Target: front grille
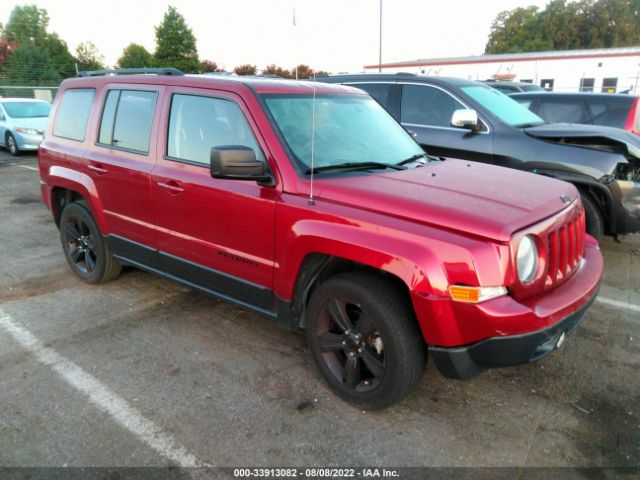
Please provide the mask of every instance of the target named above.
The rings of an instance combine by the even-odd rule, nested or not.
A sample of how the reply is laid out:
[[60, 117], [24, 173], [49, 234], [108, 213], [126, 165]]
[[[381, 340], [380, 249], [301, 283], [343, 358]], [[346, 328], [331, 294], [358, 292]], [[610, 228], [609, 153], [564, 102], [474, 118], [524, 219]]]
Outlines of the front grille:
[[580, 208], [580, 212], [566, 223], [549, 233], [547, 238], [548, 244], [548, 270], [546, 282], [546, 286], [551, 286], [561, 282], [572, 274], [579, 265], [584, 253], [585, 233], [585, 219], [584, 210]]

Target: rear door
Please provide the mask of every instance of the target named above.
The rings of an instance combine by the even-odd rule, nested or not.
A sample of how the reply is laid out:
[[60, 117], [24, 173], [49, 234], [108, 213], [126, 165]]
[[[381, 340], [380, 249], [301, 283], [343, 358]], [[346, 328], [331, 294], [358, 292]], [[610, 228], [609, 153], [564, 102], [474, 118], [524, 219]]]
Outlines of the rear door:
[[488, 163], [492, 161], [493, 147], [493, 134], [488, 122], [479, 116], [484, 126], [482, 131], [476, 132], [451, 126], [451, 118], [455, 110], [471, 108], [451, 93], [437, 86], [415, 83], [402, 83], [402, 89], [400, 106], [401, 123], [416, 139], [427, 153], [439, 156], [459, 158], [480, 161]]
[[239, 97], [229, 92], [176, 87], [168, 91], [162, 129], [167, 135], [158, 143], [157, 162], [151, 174], [152, 197], [157, 219], [160, 256], [162, 270], [198, 286], [266, 311], [273, 311], [274, 234], [275, 202], [279, 195], [277, 188], [260, 185], [254, 181], [244, 181], [212, 178], [209, 169], [211, 147], [227, 145], [246, 146], [253, 149], [258, 159], [267, 162], [268, 151], [247, 108]]
[[156, 125], [159, 120], [158, 106], [165, 87], [139, 84], [122, 86], [112, 85], [102, 91], [100, 96], [101, 114], [97, 130], [94, 134], [96, 147], [86, 153], [86, 173], [93, 179], [110, 231], [110, 238], [115, 252], [153, 266], [156, 260], [156, 240], [154, 211], [151, 204], [149, 175], [156, 158]]

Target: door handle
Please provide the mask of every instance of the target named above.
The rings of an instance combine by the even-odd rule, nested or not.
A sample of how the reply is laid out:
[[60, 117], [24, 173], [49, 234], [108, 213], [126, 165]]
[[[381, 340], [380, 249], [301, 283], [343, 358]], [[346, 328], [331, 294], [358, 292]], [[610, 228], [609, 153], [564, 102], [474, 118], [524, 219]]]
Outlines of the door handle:
[[173, 180], [170, 180], [166, 181], [158, 181], [157, 184], [159, 187], [169, 191], [169, 192], [173, 194], [177, 194], [183, 192], [184, 188], [177, 182]]
[[88, 165], [88, 169], [93, 171], [99, 174], [100, 175], [104, 174], [108, 172], [108, 170], [104, 168], [101, 164], [97, 163], [89, 163]]

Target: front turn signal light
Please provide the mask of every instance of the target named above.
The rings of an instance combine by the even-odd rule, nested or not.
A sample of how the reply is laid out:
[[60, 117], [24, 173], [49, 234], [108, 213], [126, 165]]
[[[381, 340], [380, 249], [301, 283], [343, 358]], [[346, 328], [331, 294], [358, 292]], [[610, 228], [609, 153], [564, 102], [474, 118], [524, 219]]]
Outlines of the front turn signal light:
[[447, 288], [452, 299], [459, 302], [470, 303], [479, 303], [498, 297], [502, 296], [507, 294], [507, 289], [501, 286], [497, 287], [478, 287], [459, 285], [452, 285]]

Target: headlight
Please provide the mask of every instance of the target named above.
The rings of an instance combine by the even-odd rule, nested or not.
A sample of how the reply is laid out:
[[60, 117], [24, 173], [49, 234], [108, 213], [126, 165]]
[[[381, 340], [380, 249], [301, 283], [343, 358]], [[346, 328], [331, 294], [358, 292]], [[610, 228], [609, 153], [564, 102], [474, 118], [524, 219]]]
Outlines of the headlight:
[[520, 282], [527, 283], [533, 280], [538, 268], [538, 250], [532, 236], [528, 235], [521, 239], [517, 252], [517, 271]]
[[28, 128], [16, 127], [16, 129], [14, 129], [18, 132], [23, 133], [30, 135], [38, 135], [38, 131], [37, 130], [32, 128]]

